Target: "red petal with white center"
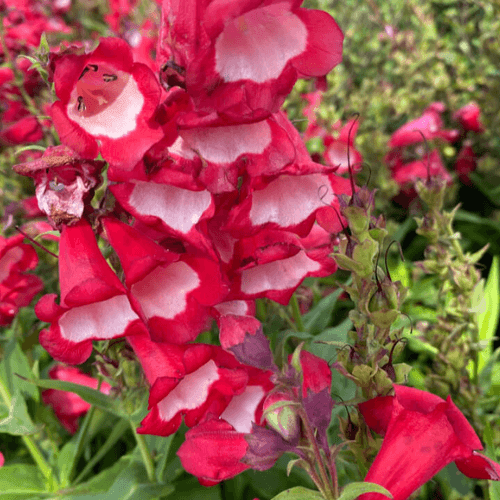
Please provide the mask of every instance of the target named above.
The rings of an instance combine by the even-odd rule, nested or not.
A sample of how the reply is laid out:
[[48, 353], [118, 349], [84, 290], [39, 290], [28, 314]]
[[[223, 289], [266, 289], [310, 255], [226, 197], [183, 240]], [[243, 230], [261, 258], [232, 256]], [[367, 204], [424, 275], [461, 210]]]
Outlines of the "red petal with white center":
[[208, 306], [213, 305], [221, 301], [226, 293], [226, 289], [222, 282], [218, 264], [207, 259], [191, 258], [187, 257], [175, 263], [159, 265], [138, 282], [131, 284], [130, 289], [132, 299], [137, 303], [150, 330], [152, 339], [156, 341], [179, 344], [191, 341], [207, 326], [210, 318], [210, 311]]
[[[232, 396], [242, 392], [248, 380], [248, 374], [232, 355], [224, 351], [220, 347], [202, 344], [189, 345], [177, 347], [159, 343], [152, 355], [145, 354], [151, 342], [141, 337], [135, 337], [131, 343], [147, 373], [151, 373], [147, 378], [153, 381], [149, 401], [151, 411], [143, 421], [139, 432], [160, 435], [168, 435], [176, 431], [184, 417], [186, 424], [191, 427], [209, 415], [218, 416], [226, 407]], [[166, 354], [170, 358], [162, 368], [158, 362]], [[154, 369], [149, 368], [152, 361]], [[146, 348], [142, 345], [145, 341]]]
[[[133, 63], [131, 47], [123, 40], [115, 38], [103, 38], [96, 50], [84, 56], [64, 55], [55, 60], [54, 78], [56, 85], [56, 92], [61, 101], [52, 107], [52, 115], [56, 129], [62, 140], [81, 154], [87, 157], [95, 151], [90, 148], [91, 140], [101, 140], [101, 153], [106, 160], [118, 167], [129, 170], [138, 162], [149, 148], [163, 137], [163, 130], [151, 120], [160, 100], [161, 88], [154, 74], [145, 64]], [[83, 137], [85, 145], [83, 149], [79, 141]]]
[[[296, 253], [288, 257], [245, 268], [235, 273], [233, 290], [230, 298], [250, 298], [267, 297], [279, 303], [286, 305], [295, 290], [306, 276], [326, 276], [332, 274], [337, 268], [336, 264], [329, 256], [333, 249], [332, 242], [328, 233], [318, 226], [313, 226], [310, 234], [305, 238], [296, 240]], [[284, 236], [290, 234], [283, 232]], [[271, 251], [275, 252], [271, 247]]]
[[96, 140], [91, 136], [79, 125], [68, 118], [65, 107], [62, 101], [57, 101], [51, 106], [50, 111], [51, 116], [62, 143], [68, 145], [84, 158], [95, 158], [98, 154], [99, 148]]
[[[187, 91], [192, 95], [198, 111], [206, 115], [215, 110], [220, 117], [233, 122], [254, 121], [266, 118], [269, 114], [278, 110], [287, 94], [291, 91], [299, 73], [304, 76], [323, 76], [339, 62], [342, 48], [342, 35], [337, 25], [329, 15], [319, 11], [308, 11], [298, 8], [298, 2], [282, 1], [261, 3], [249, 2], [228, 5], [220, 2], [211, 2], [204, 14], [201, 32], [211, 38], [211, 48], [204, 37], [199, 51], [191, 51], [188, 57], [171, 44], [177, 65], [183, 66]], [[176, 39], [175, 29], [170, 29], [170, 40]], [[194, 20], [193, 25], [200, 21]]]
[[310, 163], [310, 159], [295, 128], [282, 114], [277, 113], [268, 119], [252, 123], [234, 125], [198, 127], [180, 130], [180, 136], [167, 151], [177, 166], [182, 164], [183, 168], [198, 173], [199, 179], [211, 192], [218, 193], [235, 190], [237, 186], [238, 176], [247, 171], [251, 176], [281, 172], [283, 168], [299, 158]]
[[210, 252], [211, 244], [203, 234], [198, 231], [197, 224], [211, 217], [214, 212], [214, 204], [212, 195], [207, 191], [194, 191], [177, 187], [171, 185], [140, 181], [112, 185], [110, 189], [123, 207], [134, 216], [146, 224], [155, 227], [164, 232], [189, 243], [195, 247]]
[[237, 18], [227, 22], [215, 42], [215, 70], [225, 82], [233, 82], [241, 80], [249, 80], [259, 83], [278, 78], [290, 60], [304, 52], [307, 45], [308, 32], [304, 22], [296, 14], [289, 11], [286, 3], [263, 6], [250, 11]]
[[233, 300], [235, 301], [229, 301], [218, 304], [214, 307], [220, 315], [225, 315], [250, 316], [255, 314], [255, 301]]
[[59, 276], [61, 292], [61, 306], [55, 304], [55, 295], [48, 295], [42, 298], [36, 306], [35, 311], [41, 320], [51, 322], [51, 328], [40, 333], [40, 342], [55, 359], [72, 364], [81, 363], [87, 359], [92, 349], [91, 341], [95, 339], [109, 339], [132, 334], [144, 327], [139, 320], [139, 316], [133, 311], [123, 286], [100, 252], [90, 225], [83, 219], [73, 226], [64, 226], [60, 236], [59, 265]]
[[253, 181], [242, 203], [231, 210], [226, 228], [235, 236], [244, 237], [266, 227], [294, 232], [301, 236], [306, 236], [314, 224], [316, 210], [332, 203], [336, 197], [330, 176], [319, 174], [295, 176], [282, 175], [269, 182]]
[[194, 191], [183, 189], [168, 185], [137, 181], [110, 187], [113, 193], [124, 207], [130, 210], [133, 215], [142, 218], [152, 218], [159, 219], [164, 226], [181, 235], [187, 235], [200, 221], [213, 215], [213, 204], [212, 197], [208, 191]]
[[92, 340], [100, 340], [132, 335], [144, 331], [144, 326], [137, 315], [132, 309], [126, 295], [118, 295], [107, 300], [69, 309], [55, 305], [56, 294], [43, 296], [35, 307], [35, 312], [40, 319], [52, 323], [50, 329], [40, 331], [40, 343], [49, 353], [56, 360], [70, 364], [80, 364], [87, 360], [92, 351]]
[[223, 419], [233, 426], [239, 432], [246, 433], [250, 433], [252, 429], [252, 423], [257, 423], [260, 419], [256, 416], [259, 408], [262, 404], [263, 400], [267, 392], [261, 385], [249, 385], [242, 394], [234, 396], [229, 404], [220, 416]]
[[[330, 144], [324, 153], [324, 157], [328, 164], [336, 167], [336, 173], [341, 174], [349, 172], [349, 164], [355, 173], [356, 172], [361, 171], [363, 159], [359, 152], [351, 146], [349, 147], [346, 143], [336, 140], [330, 143]], [[349, 149], [349, 155], [348, 152], [348, 147]]]

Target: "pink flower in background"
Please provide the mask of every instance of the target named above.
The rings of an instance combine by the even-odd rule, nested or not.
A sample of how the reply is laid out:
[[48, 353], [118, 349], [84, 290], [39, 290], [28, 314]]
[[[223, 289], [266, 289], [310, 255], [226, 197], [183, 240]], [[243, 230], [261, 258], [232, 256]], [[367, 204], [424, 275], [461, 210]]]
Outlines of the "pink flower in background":
[[29, 245], [23, 243], [24, 235], [18, 235], [8, 238], [4, 238], [0, 235], [0, 326], [9, 325], [17, 314], [20, 308], [28, 305], [33, 299], [43, 288], [43, 281], [37, 276], [25, 272], [32, 270], [38, 265], [38, 257], [34, 249]]
[[[60, 422], [69, 433], [73, 434], [77, 431], [79, 418], [84, 415], [92, 406], [75, 393], [59, 390], [49, 389], [42, 391], [42, 398], [44, 403], [51, 406]], [[75, 367], [70, 367], [59, 364], [55, 364], [49, 371], [50, 379], [66, 381], [92, 388], [97, 390], [98, 384], [98, 380], [85, 374]], [[109, 394], [111, 387], [108, 383], [102, 382], [99, 390], [105, 394]]]
[[445, 109], [444, 104], [440, 102], [434, 102], [426, 108], [420, 117], [405, 124], [393, 133], [389, 142], [389, 148], [404, 147], [416, 143], [424, 142], [424, 139], [431, 140], [439, 137], [447, 142], [452, 142], [457, 139], [459, 134], [457, 130], [451, 130], [443, 129], [443, 122], [441, 115]]
[[465, 106], [461, 108], [453, 114], [453, 118], [459, 122], [465, 132], [472, 131], [477, 133], [481, 133], [485, 130], [480, 118], [481, 111], [479, 107], [476, 103], [470, 103]]

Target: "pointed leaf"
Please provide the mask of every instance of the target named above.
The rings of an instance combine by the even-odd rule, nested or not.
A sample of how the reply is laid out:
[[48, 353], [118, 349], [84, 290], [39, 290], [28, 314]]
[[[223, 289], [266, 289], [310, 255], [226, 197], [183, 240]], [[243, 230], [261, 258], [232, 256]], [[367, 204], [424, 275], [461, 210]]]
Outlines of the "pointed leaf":
[[323, 331], [331, 323], [332, 313], [338, 298], [343, 291], [340, 287], [339, 289], [327, 296], [321, 299], [315, 307], [303, 316], [303, 324], [310, 333], [315, 334]]
[[392, 499], [393, 498], [392, 494], [383, 487], [377, 484], [365, 482], [349, 483], [343, 490], [341, 495], [338, 500], [353, 500], [357, 498], [362, 494], [367, 493], [374, 492], [382, 494]]
[[13, 465], [7, 465], [0, 468], [0, 499], [8, 498], [17, 499], [27, 499], [33, 496], [44, 494], [47, 490], [44, 478], [36, 466], [24, 464], [15, 464]]
[[495, 334], [498, 323], [500, 311], [500, 265], [498, 255], [494, 255], [483, 296], [481, 306], [477, 314], [477, 320], [479, 328], [479, 339], [490, 341], [487, 348], [479, 352], [478, 370], [480, 371], [484, 368], [491, 354], [492, 348], [492, 338]]
[[0, 376], [6, 383], [10, 393], [13, 394], [18, 389], [39, 402], [39, 391], [31, 384], [21, 378], [15, 376], [16, 373], [24, 377], [29, 378], [34, 377], [27, 358], [16, 339], [12, 337], [5, 346], [4, 355], [0, 365]]
[[97, 390], [84, 386], [70, 382], [46, 379], [40, 380], [28, 380], [29, 382], [45, 389], [53, 389], [71, 392], [76, 394], [89, 403], [104, 411], [109, 412], [121, 417], [128, 417], [120, 407], [119, 402], [113, 399], [109, 396]]
[[318, 491], [312, 490], [300, 486], [296, 486], [298, 487], [291, 488], [284, 491], [275, 496], [272, 500], [323, 500], [323, 496]]
[[17, 389], [11, 400], [11, 405], [7, 416], [0, 421], [0, 433], [7, 433], [13, 435], [27, 435], [35, 433], [38, 429], [33, 423], [28, 413], [25, 401], [24, 400], [19, 389]]

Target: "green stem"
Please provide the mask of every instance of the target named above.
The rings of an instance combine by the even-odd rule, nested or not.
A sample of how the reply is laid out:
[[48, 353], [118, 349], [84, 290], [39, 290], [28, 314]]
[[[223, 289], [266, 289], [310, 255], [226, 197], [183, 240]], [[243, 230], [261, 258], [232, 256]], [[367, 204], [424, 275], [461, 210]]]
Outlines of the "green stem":
[[73, 462], [68, 475], [70, 482], [74, 474], [78, 459], [82, 453], [85, 443], [89, 427], [95, 413], [95, 406], [91, 406], [91, 407], [85, 416], [83, 421], [79, 429], [75, 451], [73, 458]]
[[147, 472], [148, 478], [150, 482], [155, 482], [156, 480], [153, 460], [149, 452], [147, 445], [143, 436], [137, 433], [134, 422], [129, 420], [130, 425], [132, 429], [134, 436], [139, 447], [144, 464]]
[[292, 314], [296, 324], [297, 330], [302, 332], [306, 331], [302, 318], [299, 307], [298, 300], [295, 293], [292, 296], [290, 304], [291, 304], [292, 310]]
[[[24, 443], [41, 472], [48, 481], [49, 483], [53, 483], [54, 479], [51, 467], [50, 468], [34, 440], [31, 436], [24, 435], [21, 436]], [[12, 399], [8, 389], [1, 377], [0, 378], [0, 395], [7, 406], [10, 408], [12, 403]]]
[[329, 478], [324, 465], [324, 461], [320, 451], [310, 422], [305, 410], [301, 410], [299, 414], [302, 421], [308, 442], [312, 447], [316, 463], [310, 465], [313, 467], [317, 465], [321, 479], [320, 484], [316, 483], [322, 494], [326, 500], [335, 500], [338, 496], [334, 489], [333, 485]]
[[121, 419], [113, 428], [110, 434], [103, 445], [98, 451], [97, 453], [92, 456], [91, 460], [87, 463], [82, 471], [72, 483], [72, 487], [78, 485], [92, 469], [104, 456], [118, 440], [123, 434], [128, 427], [128, 421]]

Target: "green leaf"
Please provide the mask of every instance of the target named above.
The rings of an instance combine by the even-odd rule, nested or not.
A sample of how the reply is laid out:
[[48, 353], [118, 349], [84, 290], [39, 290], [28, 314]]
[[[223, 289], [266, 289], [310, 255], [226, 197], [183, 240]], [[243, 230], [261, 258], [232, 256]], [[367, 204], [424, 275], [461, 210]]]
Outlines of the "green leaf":
[[58, 498], [66, 500], [116, 500], [150, 500], [165, 496], [171, 493], [174, 489], [172, 485], [165, 483], [149, 483], [146, 471], [142, 463], [132, 459], [128, 456], [119, 460], [115, 465], [104, 471], [87, 483], [80, 485], [75, 489], [61, 490], [54, 500]]
[[147, 473], [142, 463], [133, 460], [128, 467], [121, 472], [105, 496], [101, 496], [102, 500], [147, 500], [167, 495], [173, 491], [173, 486], [166, 483], [159, 483], [153, 484], [148, 482]]
[[46, 484], [43, 476], [35, 465], [15, 464], [13, 465], [6, 465], [0, 468], [0, 500], [22, 500], [30, 498], [34, 496], [39, 496], [47, 491]]
[[499, 255], [494, 255], [492, 263], [484, 291], [480, 307], [476, 317], [479, 329], [479, 340], [486, 341], [490, 341], [487, 348], [479, 352], [478, 370], [482, 371], [492, 353], [492, 341], [496, 331], [498, 323], [500, 311], [500, 272]]
[[25, 401], [19, 389], [17, 389], [11, 400], [11, 405], [7, 416], [0, 421], [0, 433], [5, 433], [13, 435], [27, 435], [35, 433], [38, 429], [34, 425], [28, 413]]
[[324, 498], [319, 491], [312, 490], [299, 486], [296, 487], [292, 488], [283, 491], [271, 499], [274, 500], [323, 500]]
[[27, 380], [31, 383], [45, 389], [53, 389], [71, 392], [76, 394], [89, 403], [104, 411], [112, 413], [120, 417], [129, 418], [120, 407], [119, 401], [113, 399], [109, 396], [97, 390], [84, 386], [70, 382], [46, 379], [42, 379], [40, 380]]
[[47, 40], [46, 34], [47, 33], [43, 32], [40, 39], [40, 43], [38, 48], [38, 52], [41, 54], [48, 54], [50, 51], [50, 47]]
[[[495, 448], [494, 439], [494, 435], [493, 431], [489, 422], [487, 422], [484, 431], [483, 436], [486, 446], [486, 450], [485, 454], [491, 459], [496, 461], [497, 459], [494, 452]], [[496, 481], [488, 481], [489, 493], [489, 500], [500, 500], [500, 483]]]
[[357, 482], [348, 484], [343, 490], [341, 495], [338, 500], [353, 500], [362, 494], [367, 493], [373, 492], [382, 494], [392, 499], [393, 498], [392, 494], [383, 487], [377, 484], [366, 482]]
[[35, 400], [39, 402], [39, 392], [36, 387], [19, 377], [15, 376], [16, 373], [26, 378], [32, 378], [33, 374], [26, 356], [22, 350], [16, 338], [11, 338], [5, 346], [4, 356], [0, 364], [0, 376], [6, 383], [11, 395], [18, 389]]
[[321, 299], [315, 307], [303, 316], [303, 322], [305, 327], [310, 333], [315, 334], [324, 330], [331, 323], [332, 313], [338, 298], [343, 291], [340, 287], [339, 289], [327, 296]]
[[57, 459], [59, 474], [60, 484], [62, 487], [69, 486], [70, 482], [70, 474], [73, 467], [74, 456], [76, 452], [76, 444], [75, 440], [71, 440], [66, 443], [61, 450]]
[[64, 500], [83, 500], [87, 498], [96, 498], [95, 494], [100, 494], [107, 491], [114, 482], [118, 476], [129, 464], [131, 460], [131, 456], [124, 456], [112, 466], [104, 470], [85, 483], [79, 485], [75, 487], [67, 488], [58, 492], [58, 496], [54, 498], [64, 498]]

